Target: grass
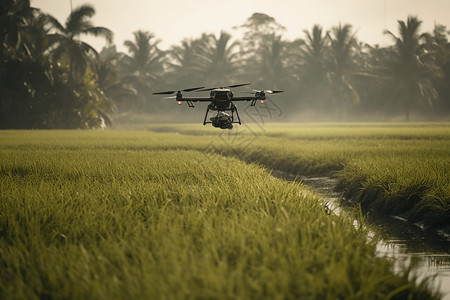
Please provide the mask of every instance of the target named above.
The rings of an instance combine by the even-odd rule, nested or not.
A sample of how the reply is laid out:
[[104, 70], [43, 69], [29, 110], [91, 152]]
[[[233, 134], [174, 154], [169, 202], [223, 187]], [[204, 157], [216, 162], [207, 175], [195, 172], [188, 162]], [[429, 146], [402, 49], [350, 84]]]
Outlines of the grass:
[[[0, 299], [70, 298], [119, 299], [125, 298], [150, 299], [234, 299], [289, 298], [333, 299], [341, 298], [376, 299], [438, 299], [438, 294], [430, 291], [427, 280], [417, 280], [413, 270], [406, 269], [394, 275], [391, 262], [375, 256], [376, 239], [367, 239], [367, 227], [355, 227], [351, 219], [328, 214], [319, 197], [298, 183], [282, 181], [271, 176], [258, 165], [228, 156], [241, 152], [240, 158], [256, 160], [258, 152], [263, 160], [269, 151], [274, 151], [284, 144], [263, 144], [273, 138], [262, 137], [250, 145], [248, 151], [225, 147], [227, 139], [148, 132], [95, 131], [2, 131], [0, 138]], [[287, 148], [280, 158], [296, 151]], [[226, 149], [228, 157], [214, 153]], [[303, 159], [298, 154], [294, 161], [300, 165]]]
[[[254, 161], [271, 168], [302, 175], [320, 175], [337, 176], [338, 180], [337, 188], [347, 197], [360, 204], [367, 211], [373, 211], [379, 214], [394, 214], [401, 215], [413, 223], [420, 223], [430, 230], [444, 229], [450, 232], [450, 123], [341, 123], [339, 124], [271, 124], [260, 129], [256, 126], [244, 128], [239, 134], [251, 141], [250, 145], [235, 143], [230, 147], [216, 147], [220, 153], [230, 153], [248, 161]], [[189, 134], [193, 129], [194, 135], [215, 135], [211, 128], [189, 126], [153, 125], [151, 130]], [[233, 137], [221, 138], [226, 143], [233, 144]]]
[[[272, 124], [268, 126], [244, 125], [231, 131], [219, 131], [213, 127], [194, 124], [168, 125], [147, 125], [148, 130], [163, 132], [150, 137], [156, 143], [148, 143], [146, 134], [136, 132], [130, 135], [128, 131], [105, 133], [101, 140], [94, 134], [87, 135], [80, 141], [65, 137], [65, 132], [54, 132], [59, 143], [50, 147], [76, 147], [82, 145], [100, 148], [107, 147], [141, 149], [187, 149], [233, 156], [245, 161], [259, 163], [268, 168], [303, 175], [320, 175], [337, 176], [339, 181], [337, 188], [354, 201], [362, 204], [363, 209], [381, 214], [398, 214], [406, 218], [411, 222], [417, 222], [432, 230], [441, 229], [450, 230], [450, 123], [374, 123], [366, 124], [356, 123], [328, 124]], [[34, 140], [33, 145], [48, 146], [52, 139], [45, 139]], [[124, 144], [118, 144], [115, 139], [120, 138]], [[5, 132], [5, 140], [9, 136]]]
[[407, 152], [402, 155], [380, 156], [376, 160], [364, 159], [356, 159], [349, 162], [339, 176], [338, 188], [344, 191], [344, 195], [360, 203], [367, 210], [372, 210], [385, 215], [402, 215], [412, 223], [416, 222], [421, 223], [429, 229], [450, 229], [450, 183], [449, 179], [450, 162], [445, 155], [431, 155], [424, 153], [415, 153]]

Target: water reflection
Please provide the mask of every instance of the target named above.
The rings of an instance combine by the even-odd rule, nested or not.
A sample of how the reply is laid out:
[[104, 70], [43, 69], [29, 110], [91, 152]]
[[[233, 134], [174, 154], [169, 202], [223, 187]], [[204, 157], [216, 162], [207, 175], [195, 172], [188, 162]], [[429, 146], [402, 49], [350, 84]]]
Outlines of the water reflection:
[[419, 275], [418, 279], [422, 279], [428, 277], [435, 277], [433, 281], [433, 287], [437, 289], [444, 294], [443, 299], [450, 300], [450, 253], [443, 253], [413, 251], [409, 248], [407, 240], [395, 239], [390, 240], [385, 240], [377, 244], [377, 251], [378, 255], [390, 259], [394, 262], [394, 271], [399, 271], [406, 266], [411, 264], [415, 266], [415, 271]]
[[[419, 280], [429, 277], [434, 278], [431, 282], [433, 287], [438, 290], [444, 295], [442, 299], [446, 300], [450, 300], [450, 237], [443, 233], [435, 234], [426, 233], [420, 226], [412, 226], [406, 223], [404, 219], [396, 216], [382, 219], [372, 220], [381, 229], [384, 239], [377, 244], [377, 254], [381, 257], [385, 257], [394, 261], [394, 272], [399, 271], [408, 266], [413, 266]], [[303, 183], [311, 186], [324, 197], [329, 206], [326, 206], [338, 215], [342, 210], [340, 203], [340, 194], [333, 191], [337, 180], [329, 177], [320, 177], [308, 178], [301, 178]]]

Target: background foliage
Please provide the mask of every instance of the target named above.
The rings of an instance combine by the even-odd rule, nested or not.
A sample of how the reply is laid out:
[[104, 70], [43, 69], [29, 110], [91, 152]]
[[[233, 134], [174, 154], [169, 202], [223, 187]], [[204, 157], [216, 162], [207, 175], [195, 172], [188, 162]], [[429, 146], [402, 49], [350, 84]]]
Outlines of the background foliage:
[[[289, 108], [287, 115], [293, 122], [313, 117], [323, 120], [345, 120], [356, 118], [387, 120], [393, 118], [431, 120], [448, 119], [450, 108], [450, 49], [447, 27], [437, 24], [432, 32], [420, 32], [421, 20], [414, 16], [398, 21], [398, 32], [386, 32], [392, 39], [392, 45], [387, 47], [367, 44], [357, 40], [352, 24], [338, 24], [326, 30], [317, 24], [299, 33], [300, 37], [292, 42], [283, 38], [284, 27], [267, 14], [255, 13], [243, 24], [235, 27], [243, 32], [242, 38], [235, 38], [230, 32], [221, 32], [218, 36], [204, 32], [199, 38], [187, 39], [165, 51], [159, 48], [159, 39], [147, 30], [137, 30], [124, 44], [128, 53], [117, 52], [112, 42], [113, 33], [106, 28], [93, 25], [91, 18], [96, 13], [92, 6], [84, 5], [74, 9], [63, 24], [51, 16], [33, 7], [28, 0], [5, 0], [0, 5], [0, 128], [83, 128], [104, 127], [111, 123], [112, 116], [136, 111], [153, 114], [166, 114], [176, 110], [172, 103], [150, 96], [154, 91], [199, 86], [221, 86], [244, 82], [252, 82], [254, 88], [282, 89], [287, 92], [279, 97], [284, 106]], [[108, 45], [99, 53], [82, 39], [86, 34], [106, 39]]]

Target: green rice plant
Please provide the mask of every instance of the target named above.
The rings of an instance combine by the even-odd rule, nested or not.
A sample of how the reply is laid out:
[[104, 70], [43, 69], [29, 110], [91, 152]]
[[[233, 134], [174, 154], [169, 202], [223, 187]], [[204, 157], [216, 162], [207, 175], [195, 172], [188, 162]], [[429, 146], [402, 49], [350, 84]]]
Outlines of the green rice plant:
[[[237, 145], [230, 150], [219, 152], [225, 154], [229, 153], [247, 161], [257, 162], [270, 168], [304, 176], [313, 175], [338, 176], [337, 189], [343, 192], [346, 197], [362, 204], [362, 208], [382, 214], [395, 214], [404, 216], [411, 222], [418, 222], [430, 229], [441, 229], [450, 230], [450, 195], [449, 191], [450, 173], [450, 123], [368, 123], [298, 124], [288, 123], [286, 124], [269, 124], [261, 129], [258, 125], [250, 125], [247, 131], [233, 133], [250, 137], [256, 137], [250, 146], [241, 147]], [[190, 134], [194, 130], [196, 136], [207, 136], [211, 139], [215, 138], [213, 129], [190, 125], [183, 126], [173, 125], [152, 125], [149, 129]]]
[[128, 299], [168, 298], [201, 299], [207, 298], [226, 299], [297, 298], [326, 299], [346, 298], [383, 299], [387, 298], [438, 299], [440, 294], [431, 290], [427, 280], [415, 280], [411, 269], [395, 274], [391, 262], [375, 255], [376, 239], [367, 239], [368, 230], [365, 226], [355, 227], [351, 219], [329, 214], [319, 198], [300, 184], [273, 178], [262, 166], [206, 151], [210, 138], [146, 132], [96, 131], [6, 131], [0, 133], [0, 255], [0, 299], [65, 298]]
[[418, 157], [405, 155], [400, 156], [386, 157], [379, 157], [375, 160], [360, 159], [349, 162], [340, 174], [338, 188], [343, 191], [346, 196], [360, 202], [366, 209], [370, 209], [382, 214], [393, 215], [401, 215], [413, 222], [421, 222], [429, 228], [444, 228], [449, 225], [450, 213], [449, 172], [450, 162], [443, 157], [425, 156]]
[[[450, 203], [448, 189], [449, 176], [450, 138], [449, 123], [376, 123], [364, 124], [360, 123], [328, 124], [269, 124], [263, 128], [253, 125], [226, 132], [196, 124], [168, 125], [150, 125], [149, 129], [163, 131], [165, 133], [117, 131], [106, 131], [100, 136], [95, 132], [80, 133], [74, 130], [69, 138], [65, 131], [37, 132], [30, 138], [27, 132], [4, 132], [0, 139], [1, 144], [11, 149], [42, 147], [80, 149], [82, 147], [94, 147], [98, 149], [124, 149], [147, 150], [167, 149], [196, 150], [211, 154], [216, 153], [263, 165], [268, 168], [303, 176], [318, 175], [339, 176], [338, 189], [344, 192], [346, 196], [362, 203], [364, 208], [376, 210], [380, 213], [395, 213], [409, 218], [411, 222], [421, 222], [429, 228], [445, 228], [449, 226], [448, 208]], [[26, 137], [31, 139], [29, 145], [20, 140]]]

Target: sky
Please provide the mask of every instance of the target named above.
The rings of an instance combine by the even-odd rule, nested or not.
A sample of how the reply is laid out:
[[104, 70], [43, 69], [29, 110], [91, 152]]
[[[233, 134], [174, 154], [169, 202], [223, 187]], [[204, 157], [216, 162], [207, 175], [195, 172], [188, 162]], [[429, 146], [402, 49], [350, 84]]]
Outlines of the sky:
[[[170, 46], [179, 44], [184, 38], [198, 38], [203, 33], [213, 33], [218, 35], [222, 29], [238, 37], [233, 27], [242, 25], [255, 12], [268, 14], [287, 29], [282, 36], [289, 41], [304, 37], [303, 29], [310, 30], [314, 24], [319, 24], [326, 30], [341, 23], [351, 23], [359, 41], [373, 45], [385, 46], [392, 44], [392, 39], [382, 33], [386, 29], [397, 35], [397, 20], [405, 21], [409, 15], [416, 16], [423, 21], [421, 30], [431, 32], [435, 23], [445, 25], [450, 31], [450, 0], [225, 0], [114, 0], [31, 0], [31, 5], [54, 16], [63, 24], [70, 13], [71, 9], [86, 3], [93, 5], [97, 13], [92, 19], [94, 25], [107, 27], [114, 32], [114, 41], [119, 51], [126, 51], [122, 44], [126, 40], [133, 40], [133, 31], [144, 30], [152, 33], [161, 41], [159, 45], [162, 50], [167, 50]], [[99, 51], [105, 45], [105, 41], [97, 38], [84, 38]]]

